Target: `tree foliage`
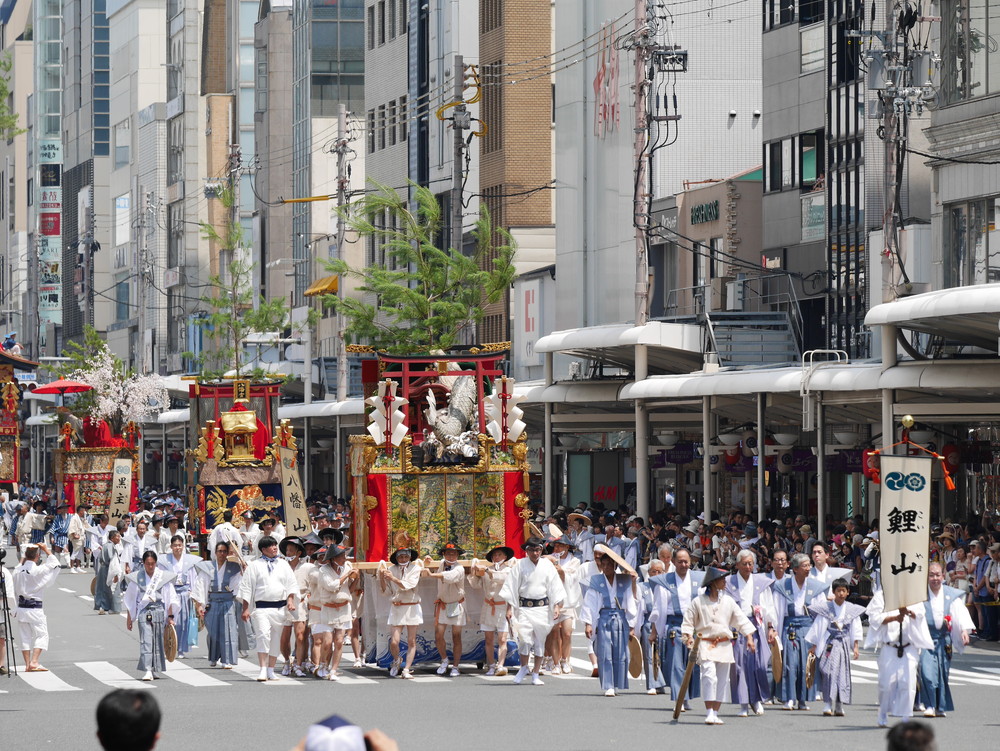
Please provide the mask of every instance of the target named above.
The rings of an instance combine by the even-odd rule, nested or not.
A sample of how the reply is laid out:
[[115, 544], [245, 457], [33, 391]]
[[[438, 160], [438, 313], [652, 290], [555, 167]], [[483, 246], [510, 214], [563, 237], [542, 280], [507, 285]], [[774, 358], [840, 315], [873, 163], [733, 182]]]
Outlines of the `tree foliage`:
[[8, 140], [12, 139], [16, 136], [26, 132], [26, 129], [18, 127], [19, 114], [9, 108], [8, 103], [10, 96], [10, 73], [13, 66], [12, 55], [8, 52], [0, 57], [0, 133], [4, 134]]
[[[273, 333], [277, 336], [288, 327], [288, 308], [283, 298], [268, 300], [259, 294], [253, 284], [254, 264], [245, 257], [246, 244], [242, 227], [237, 221], [226, 221], [221, 232], [210, 223], [201, 223], [202, 236], [218, 245], [220, 258], [231, 258], [224, 272], [209, 278], [209, 293], [200, 298], [206, 309], [198, 324], [211, 342], [197, 354], [188, 352], [185, 356], [196, 364], [202, 376], [209, 379], [221, 378], [226, 372], [235, 371], [236, 377], [261, 378], [269, 376], [260, 366], [248, 367], [245, 349], [246, 341], [251, 335]], [[231, 186], [221, 189], [217, 197], [225, 208], [231, 209], [234, 204], [235, 195]]]
[[[349, 343], [364, 343], [394, 355], [450, 348], [457, 343], [462, 329], [481, 322], [485, 305], [499, 301], [514, 279], [514, 243], [508, 231], [494, 226], [486, 206], [480, 206], [479, 216], [471, 232], [476, 249], [468, 256], [459, 249], [438, 247], [436, 240], [442, 229], [441, 207], [429, 189], [411, 184], [414, 189], [415, 211], [393, 190], [382, 185], [346, 210], [340, 219], [364, 239], [371, 238], [384, 256], [386, 265], [375, 264], [356, 270], [340, 259], [325, 263], [331, 271], [359, 282], [358, 290], [376, 296], [376, 303], [344, 296], [327, 295], [323, 300], [346, 318], [345, 337]], [[376, 223], [375, 217], [385, 217], [385, 226]]]
[[70, 341], [63, 353], [66, 360], [51, 368], [59, 377], [82, 382], [94, 387], [89, 391], [67, 396], [64, 410], [81, 418], [86, 416], [107, 421], [114, 435], [119, 436], [129, 422], [140, 423], [147, 420], [167, 407], [170, 403], [167, 391], [156, 374], [142, 375], [128, 368], [122, 360], [115, 356], [94, 328], [85, 326], [83, 342]]

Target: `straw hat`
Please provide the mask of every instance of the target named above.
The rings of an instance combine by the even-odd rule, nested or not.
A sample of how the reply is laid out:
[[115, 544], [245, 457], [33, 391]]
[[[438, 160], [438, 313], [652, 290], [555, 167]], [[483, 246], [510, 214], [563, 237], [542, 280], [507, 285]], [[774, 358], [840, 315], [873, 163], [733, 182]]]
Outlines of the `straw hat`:
[[630, 566], [624, 558], [611, 548], [601, 542], [594, 546], [594, 553], [604, 555], [612, 559], [616, 564], [620, 568], [625, 572], [631, 574], [636, 574], [635, 570]]

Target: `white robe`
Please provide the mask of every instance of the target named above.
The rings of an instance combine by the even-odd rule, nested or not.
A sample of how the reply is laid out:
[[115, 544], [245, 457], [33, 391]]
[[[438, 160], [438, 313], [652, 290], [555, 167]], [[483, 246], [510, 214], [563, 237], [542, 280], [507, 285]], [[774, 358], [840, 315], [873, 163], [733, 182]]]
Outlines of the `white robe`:
[[[553, 613], [555, 606], [563, 603], [566, 596], [565, 589], [554, 565], [547, 559], [541, 557], [536, 565], [527, 558], [521, 558], [511, 569], [501, 591], [501, 597], [511, 604], [518, 634], [519, 648], [524, 656], [532, 652], [537, 656], [544, 654], [544, 642], [553, 625]], [[549, 600], [547, 607], [520, 607], [521, 598], [536, 600], [545, 598]]]
[[904, 647], [902, 659], [898, 655], [896, 646], [900, 639], [900, 623], [884, 620], [899, 614], [896, 610], [884, 612], [884, 595], [880, 589], [873, 597], [866, 610], [869, 618], [869, 630], [865, 647], [878, 647], [879, 718], [882, 722], [890, 715], [906, 718], [912, 716], [914, 700], [918, 686], [918, 663], [921, 649], [932, 649], [934, 645], [926, 624], [923, 603], [907, 608], [915, 617], [904, 618], [902, 640]]

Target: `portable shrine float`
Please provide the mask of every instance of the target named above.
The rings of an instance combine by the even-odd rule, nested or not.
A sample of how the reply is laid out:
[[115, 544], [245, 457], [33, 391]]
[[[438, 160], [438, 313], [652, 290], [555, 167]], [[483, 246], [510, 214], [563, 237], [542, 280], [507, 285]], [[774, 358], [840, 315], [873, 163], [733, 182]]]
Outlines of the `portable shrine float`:
[[[369, 419], [368, 434], [351, 437], [350, 472], [357, 566], [365, 572], [364, 629], [369, 660], [384, 667], [389, 665], [387, 617], [391, 606], [374, 573], [394, 551], [405, 546], [437, 561], [440, 549], [450, 541], [464, 550], [462, 563], [467, 566], [497, 546], [508, 546], [521, 555], [521, 546], [529, 529], [527, 439], [513, 379], [505, 377], [499, 366], [509, 345], [503, 344], [458, 353], [404, 356], [377, 354], [377, 370], [364, 382]], [[439, 660], [434, 641], [436, 579], [423, 579], [419, 589], [423, 606], [424, 626], [419, 630], [416, 663]], [[467, 624], [463, 632], [464, 661], [484, 662], [484, 639], [478, 630], [482, 590], [466, 587]], [[511, 642], [508, 662], [516, 665], [516, 648]]]

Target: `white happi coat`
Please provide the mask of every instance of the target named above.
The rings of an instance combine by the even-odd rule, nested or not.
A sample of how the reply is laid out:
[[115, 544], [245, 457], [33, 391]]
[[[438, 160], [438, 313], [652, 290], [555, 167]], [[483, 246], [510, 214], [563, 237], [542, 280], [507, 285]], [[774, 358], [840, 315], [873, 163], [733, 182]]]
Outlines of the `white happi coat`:
[[508, 629], [506, 615], [508, 604], [500, 595], [511, 566], [516, 562], [512, 559], [498, 564], [489, 564], [483, 577], [471, 574], [467, 577], [470, 587], [483, 590], [483, 604], [480, 616], [480, 630], [506, 632]]
[[718, 600], [713, 602], [706, 593], [693, 599], [685, 611], [681, 628], [682, 634], [692, 636], [696, 633], [703, 638], [699, 645], [697, 660], [700, 665], [707, 662], [724, 663], [734, 663], [735, 659], [731, 638], [733, 629], [746, 636], [753, 634], [756, 629], [733, 598], [720, 591]]

